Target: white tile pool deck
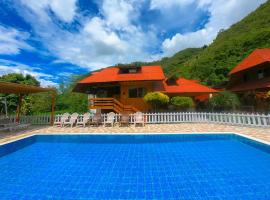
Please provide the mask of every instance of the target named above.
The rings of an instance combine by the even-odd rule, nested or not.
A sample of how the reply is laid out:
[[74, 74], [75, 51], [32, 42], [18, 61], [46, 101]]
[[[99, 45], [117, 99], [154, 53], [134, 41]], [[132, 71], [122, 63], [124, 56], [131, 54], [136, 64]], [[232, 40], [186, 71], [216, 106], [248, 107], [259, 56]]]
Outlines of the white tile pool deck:
[[31, 126], [28, 130], [16, 132], [4, 133], [0, 133], [0, 144], [1, 144], [24, 137], [36, 134], [58, 134], [62, 133], [67, 134], [72, 134], [81, 133], [94, 134], [98, 133], [103, 134], [113, 134], [136, 133], [155, 133], [159, 134], [168, 133], [207, 133], [211, 132], [220, 133], [238, 133], [264, 142], [270, 144], [270, 128], [248, 127], [235, 126], [215, 124], [210, 124], [188, 123], [182, 123], [180, 124], [149, 124], [142, 127], [134, 127], [134, 125], [127, 127], [117, 127], [119, 126], [111, 127], [105, 127], [101, 126], [97, 127], [85, 127], [87, 128], [80, 127], [76, 127], [72, 128], [68, 127], [62, 128], [58, 127], [42, 126]]

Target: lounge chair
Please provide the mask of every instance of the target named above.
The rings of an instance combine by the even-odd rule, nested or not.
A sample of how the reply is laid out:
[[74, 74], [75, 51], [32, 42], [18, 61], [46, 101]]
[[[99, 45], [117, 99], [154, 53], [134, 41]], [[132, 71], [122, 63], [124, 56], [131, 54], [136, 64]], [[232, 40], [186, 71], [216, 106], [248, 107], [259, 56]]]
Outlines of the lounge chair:
[[4, 131], [8, 130], [9, 131], [20, 129], [26, 128], [31, 125], [29, 124], [24, 124], [16, 122], [12, 122], [9, 118], [3, 118], [1, 119], [0, 120], [0, 131]]
[[61, 124], [61, 116], [56, 115], [54, 118], [54, 122], [53, 125], [58, 126], [62, 125]]
[[9, 127], [9, 131], [21, 129], [27, 128], [31, 125], [30, 124], [26, 124], [14, 122], [15, 123], [11, 123]]
[[64, 124], [64, 122], [68, 121], [68, 120], [70, 116], [70, 114], [69, 113], [65, 113], [60, 117], [56, 117], [54, 123], [54, 125], [62, 127]]
[[115, 113], [113, 112], [111, 112], [107, 114], [107, 118], [104, 122], [104, 126], [107, 126], [105, 125], [109, 124], [113, 127], [114, 126], [115, 118]]
[[89, 123], [92, 125], [96, 125], [97, 126], [101, 124], [102, 124], [102, 117], [101, 113], [95, 113], [93, 117], [91, 122]]
[[120, 117], [119, 126], [127, 125], [128, 127], [129, 123], [129, 114], [127, 113], [121, 113]]
[[66, 120], [63, 124], [64, 126], [68, 125], [67, 126], [73, 127], [73, 125], [75, 125], [77, 121], [79, 114], [78, 113], [75, 113], [71, 114], [71, 115], [68, 120]]
[[1, 118], [0, 121], [0, 127], [4, 127], [11, 123], [10, 119], [5, 117], [6, 118]]
[[77, 125], [76, 123], [77, 126], [81, 126], [85, 127], [88, 122], [89, 122], [90, 118], [90, 113], [85, 113], [81, 119], [80, 117], [77, 121]]
[[134, 115], [134, 126], [136, 126], [136, 124], [142, 124], [143, 127], [145, 125], [143, 113], [141, 112], [136, 112]]
[[12, 122], [11, 122], [9, 118], [1, 118], [0, 121], [0, 131], [2, 131], [11, 130], [9, 128]]

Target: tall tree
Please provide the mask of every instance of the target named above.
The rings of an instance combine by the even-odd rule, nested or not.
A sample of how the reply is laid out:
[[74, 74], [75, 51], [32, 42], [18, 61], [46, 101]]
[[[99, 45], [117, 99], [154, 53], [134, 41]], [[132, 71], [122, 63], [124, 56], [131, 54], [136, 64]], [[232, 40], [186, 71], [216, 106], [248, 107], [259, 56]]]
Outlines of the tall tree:
[[[24, 75], [16, 73], [12, 73], [1, 76], [0, 77], [0, 81], [16, 83], [30, 85], [36, 86], [40, 86], [40, 82], [34, 77], [30, 75]], [[0, 94], [1, 97], [6, 97], [7, 101], [8, 113], [12, 114], [16, 112], [16, 110], [18, 102], [18, 95], [14, 94]], [[29, 109], [30, 100], [27, 94], [23, 102], [22, 113], [25, 114], [30, 113], [30, 107]], [[0, 104], [0, 110], [2, 111], [4, 106], [3, 104]]]

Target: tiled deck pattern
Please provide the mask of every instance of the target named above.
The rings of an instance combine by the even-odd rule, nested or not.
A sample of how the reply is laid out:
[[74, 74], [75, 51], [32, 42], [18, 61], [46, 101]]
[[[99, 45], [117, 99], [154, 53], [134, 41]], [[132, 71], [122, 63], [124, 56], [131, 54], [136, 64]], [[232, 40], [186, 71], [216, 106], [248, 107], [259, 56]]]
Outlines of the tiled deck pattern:
[[143, 127], [135, 127], [132, 125], [128, 127], [117, 127], [119, 126], [111, 127], [102, 127], [104, 126], [96, 127], [85, 127], [87, 128], [80, 127], [76, 127], [72, 128], [68, 127], [64, 128], [56, 127], [51, 127], [47, 126], [45, 127], [41, 127], [35, 126], [26, 131], [7, 133], [0, 133], [0, 144], [5, 142], [29, 135], [36, 134], [40, 134], [45, 133], [43, 134], [60, 133], [85, 133], [90, 134], [101, 133], [108, 134], [113, 133], [117, 134], [126, 133], [188, 133], [219, 132], [234, 132], [253, 137], [270, 143], [270, 129], [268, 128], [247, 127], [233, 126], [226, 125], [208, 124], [184, 123], [179, 124], [149, 124]]

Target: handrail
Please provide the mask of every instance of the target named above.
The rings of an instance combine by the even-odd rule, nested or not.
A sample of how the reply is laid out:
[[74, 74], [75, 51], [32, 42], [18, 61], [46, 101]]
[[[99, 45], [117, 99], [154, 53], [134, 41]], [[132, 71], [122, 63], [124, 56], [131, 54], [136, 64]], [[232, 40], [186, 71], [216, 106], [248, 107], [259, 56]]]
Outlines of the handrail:
[[137, 109], [133, 106], [129, 105], [125, 105], [121, 103], [121, 102], [116, 99], [114, 99], [114, 103], [115, 102], [120, 105], [123, 109], [123, 110], [130, 109], [135, 112], [139, 110]]
[[104, 109], [112, 109], [117, 112], [119, 113], [122, 112], [136, 112], [139, 110], [133, 106], [129, 105], [126, 105], [114, 98], [93, 98], [89, 100], [91, 101], [90, 107], [95, 108], [100, 107]]

